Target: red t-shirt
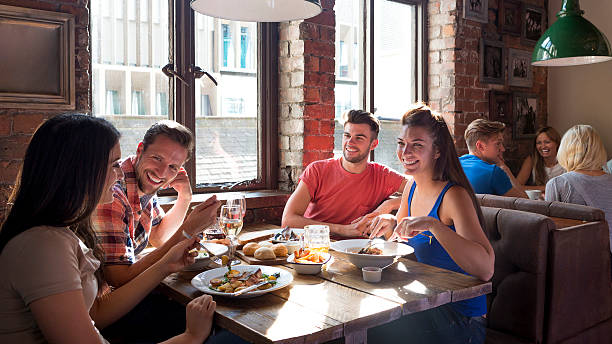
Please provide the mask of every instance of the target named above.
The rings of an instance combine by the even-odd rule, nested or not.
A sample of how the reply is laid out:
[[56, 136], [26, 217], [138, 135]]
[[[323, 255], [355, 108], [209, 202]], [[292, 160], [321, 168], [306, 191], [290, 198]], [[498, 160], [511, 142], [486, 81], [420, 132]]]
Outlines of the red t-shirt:
[[308, 188], [311, 200], [303, 216], [318, 221], [340, 224], [349, 224], [355, 219], [371, 212], [377, 208], [380, 203], [398, 190], [404, 179], [402, 175], [383, 165], [369, 162], [366, 168], [362, 173], [356, 174], [350, 173], [343, 169], [340, 158], [316, 161], [311, 163], [299, 178]]

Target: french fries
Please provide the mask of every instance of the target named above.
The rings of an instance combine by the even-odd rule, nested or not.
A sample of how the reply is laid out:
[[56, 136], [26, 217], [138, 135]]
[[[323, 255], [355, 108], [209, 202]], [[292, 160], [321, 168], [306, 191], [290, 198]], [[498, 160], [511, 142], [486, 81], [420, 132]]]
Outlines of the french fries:
[[298, 263], [324, 263], [327, 257], [325, 252], [323, 252], [323, 249], [303, 249], [301, 248], [297, 251], [295, 251], [294, 256], [295, 257], [294, 261]]

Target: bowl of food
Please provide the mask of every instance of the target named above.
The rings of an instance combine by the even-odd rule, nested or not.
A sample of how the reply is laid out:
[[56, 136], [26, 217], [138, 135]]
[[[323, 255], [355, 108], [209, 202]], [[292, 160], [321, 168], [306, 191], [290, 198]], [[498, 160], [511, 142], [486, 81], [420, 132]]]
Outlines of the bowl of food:
[[[384, 241], [376, 238], [369, 247], [370, 239], [349, 239], [333, 242], [331, 243], [330, 248], [346, 257], [348, 261], [360, 268], [367, 267], [383, 267], [392, 263], [394, 258], [398, 256], [404, 256], [413, 253], [414, 249], [410, 246], [402, 243]], [[366, 253], [358, 253], [363, 249], [367, 249]]]
[[331, 256], [328, 252], [324, 252], [316, 250], [312, 250], [305, 248], [307, 249], [300, 249], [296, 251], [287, 258], [287, 262], [300, 274], [318, 274], [321, 270], [322, 266], [330, 260]]
[[[202, 270], [208, 266], [211, 258], [208, 252], [204, 248], [200, 247], [197, 250], [198, 254], [195, 259], [194, 263], [186, 267], [182, 270], [189, 271], [195, 271]], [[209, 252], [215, 256], [219, 256], [227, 253], [228, 249], [226, 245], [215, 243], [204, 242], [203, 244]]]

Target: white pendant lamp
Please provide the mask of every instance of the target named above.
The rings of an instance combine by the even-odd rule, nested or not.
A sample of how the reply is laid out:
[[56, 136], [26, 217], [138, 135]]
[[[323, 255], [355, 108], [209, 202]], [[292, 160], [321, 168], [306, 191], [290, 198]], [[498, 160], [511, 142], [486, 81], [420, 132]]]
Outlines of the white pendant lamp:
[[279, 22], [311, 18], [321, 13], [322, 8], [319, 0], [192, 0], [190, 4], [193, 10], [206, 15], [230, 20], [258, 22]]

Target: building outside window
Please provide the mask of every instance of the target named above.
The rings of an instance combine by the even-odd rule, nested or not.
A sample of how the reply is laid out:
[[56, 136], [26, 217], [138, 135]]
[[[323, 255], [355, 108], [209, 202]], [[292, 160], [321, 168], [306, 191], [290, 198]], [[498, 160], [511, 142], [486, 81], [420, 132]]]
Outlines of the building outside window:
[[[335, 0], [336, 24], [336, 63], [335, 116], [338, 121], [344, 112], [351, 109], [364, 109], [375, 114], [381, 121], [380, 143], [372, 156], [373, 160], [403, 172], [401, 164], [397, 161], [395, 139], [400, 129], [400, 119], [411, 104], [418, 100], [424, 100], [419, 75], [423, 70], [419, 57], [423, 50], [423, 41], [417, 23], [423, 23], [425, 0]], [[334, 156], [341, 156], [342, 124], [336, 123]]]
[[[269, 134], [260, 130], [264, 119], [272, 115], [259, 102], [261, 93], [258, 84], [265, 85], [258, 74], [259, 53], [258, 39], [277, 39], [272, 36], [260, 37], [259, 27], [269, 28], [276, 24], [260, 24], [248, 22], [238, 22], [208, 17], [195, 12], [192, 30], [183, 30], [185, 18], [171, 18], [169, 9], [183, 6], [183, 13], [190, 13], [189, 2], [158, 0], [91, 0], [92, 69], [93, 73], [93, 114], [110, 120], [123, 133], [120, 143], [123, 156], [134, 155], [138, 144], [151, 124], [165, 118], [175, 119], [191, 128], [196, 136], [196, 144], [193, 167], [187, 164], [194, 185], [201, 191], [214, 190], [224, 184], [248, 180], [256, 188], [271, 182], [262, 151]], [[187, 87], [180, 81], [162, 74], [161, 68], [190, 54], [196, 58], [191, 63], [212, 75], [218, 83], [217, 87], [205, 76], [193, 80], [193, 86]], [[176, 41], [183, 39], [193, 40], [194, 51], [172, 51], [170, 36]], [[190, 92], [189, 96], [176, 97], [177, 89]], [[173, 69], [185, 80], [190, 76]], [[270, 65], [268, 69], [277, 72], [277, 67]], [[266, 72], [266, 79], [271, 73]]]

